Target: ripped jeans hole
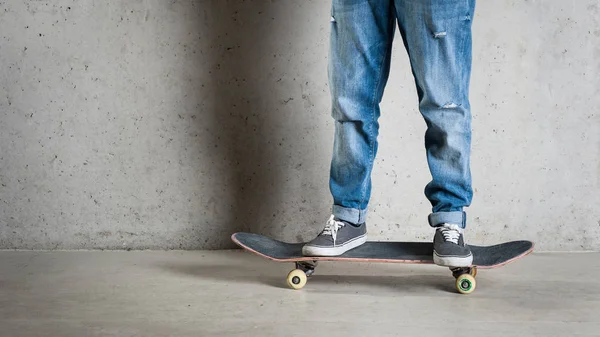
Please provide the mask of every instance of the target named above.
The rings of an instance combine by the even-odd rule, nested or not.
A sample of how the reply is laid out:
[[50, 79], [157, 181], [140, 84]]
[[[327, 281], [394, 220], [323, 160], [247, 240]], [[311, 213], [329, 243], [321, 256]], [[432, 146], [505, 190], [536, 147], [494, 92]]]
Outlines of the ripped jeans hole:
[[436, 32], [434, 33], [434, 37], [435, 39], [439, 39], [444, 38], [447, 34], [447, 32], [443, 31], [441, 32]]
[[448, 103], [447, 103], [440, 107], [443, 109], [451, 109], [459, 107], [459, 105], [455, 103], [450, 102]]

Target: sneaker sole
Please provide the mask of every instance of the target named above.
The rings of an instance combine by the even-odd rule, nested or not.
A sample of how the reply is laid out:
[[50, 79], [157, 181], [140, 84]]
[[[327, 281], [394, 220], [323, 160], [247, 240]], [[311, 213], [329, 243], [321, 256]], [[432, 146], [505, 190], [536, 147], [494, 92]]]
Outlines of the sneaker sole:
[[434, 250], [433, 258], [434, 264], [447, 267], [468, 267], [472, 265], [473, 255], [471, 254], [467, 256], [440, 256]]
[[333, 247], [313, 246], [305, 245], [302, 249], [302, 254], [306, 256], [338, 256], [365, 243], [367, 239], [366, 233], [365, 235], [355, 238], [348, 242], [342, 245]]

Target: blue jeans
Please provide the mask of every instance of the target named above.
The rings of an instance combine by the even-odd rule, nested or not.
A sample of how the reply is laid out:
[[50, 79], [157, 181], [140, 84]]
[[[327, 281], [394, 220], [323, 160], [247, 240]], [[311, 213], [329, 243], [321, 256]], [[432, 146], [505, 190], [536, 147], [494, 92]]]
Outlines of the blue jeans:
[[371, 173], [378, 146], [377, 137], [379, 128], [380, 104], [389, 74], [392, 44], [397, 23], [409, 57], [419, 99], [419, 109], [427, 125], [424, 139], [427, 159], [432, 179], [425, 188], [425, 195], [432, 204], [432, 212], [429, 216], [429, 224], [434, 227], [442, 223], [451, 223], [466, 227], [466, 216], [462, 208], [470, 205], [472, 198], [470, 163], [471, 131], [471, 114], [468, 94], [471, 68], [471, 28], [476, 0], [333, 0], [331, 16], [330, 62], [328, 67], [332, 104], [332, 116], [335, 121], [334, 148], [330, 173], [330, 190], [334, 199], [333, 214], [340, 219], [356, 223], [364, 223], [371, 193]]

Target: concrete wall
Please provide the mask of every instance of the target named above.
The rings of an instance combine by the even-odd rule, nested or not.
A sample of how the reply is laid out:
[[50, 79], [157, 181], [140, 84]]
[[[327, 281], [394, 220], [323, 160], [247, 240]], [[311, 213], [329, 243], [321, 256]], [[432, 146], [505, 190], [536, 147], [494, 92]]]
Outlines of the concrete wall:
[[[207, 249], [231, 247], [230, 234], [239, 230], [259, 232], [294, 242], [315, 235], [329, 215], [331, 199], [327, 183], [333, 131], [326, 73], [330, 1], [321, 0], [239, 1], [83, 0], [0, 0], [0, 248], [49, 249], [96, 248], [120, 249], [161, 248]], [[497, 1], [479, 1], [474, 24], [474, 69], [471, 94], [474, 117], [473, 171], [475, 194], [469, 213], [468, 241], [480, 244], [523, 238], [537, 241], [539, 250], [595, 250], [600, 248], [600, 76], [600, 3], [596, 0]], [[432, 232], [425, 222], [430, 207], [422, 192], [429, 178], [423, 147], [424, 124], [416, 108], [416, 94], [402, 43], [397, 39], [390, 79], [383, 104], [380, 152], [376, 164], [369, 226], [372, 240], [430, 240]]]

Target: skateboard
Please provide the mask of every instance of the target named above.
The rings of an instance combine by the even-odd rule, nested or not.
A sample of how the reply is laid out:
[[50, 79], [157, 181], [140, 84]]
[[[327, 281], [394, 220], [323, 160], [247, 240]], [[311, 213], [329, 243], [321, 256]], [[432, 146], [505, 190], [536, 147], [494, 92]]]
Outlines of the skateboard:
[[[335, 261], [358, 262], [433, 264], [433, 244], [429, 242], [380, 242], [370, 241], [339, 256], [304, 256], [301, 249], [305, 243], [286, 243], [265, 236], [249, 233], [239, 232], [232, 235], [233, 242], [248, 251], [270, 260], [280, 262], [290, 262], [295, 263], [295, 268], [287, 275], [287, 284], [290, 288], [298, 290], [304, 287], [307, 281], [308, 277], [312, 276], [319, 261]], [[468, 267], [448, 267], [455, 279], [455, 287], [460, 294], [470, 294], [475, 290], [477, 269], [489, 269], [502, 266], [526, 256], [533, 251], [534, 243], [530, 241], [512, 241], [490, 246], [481, 246], [469, 245], [473, 255], [473, 264]]]

